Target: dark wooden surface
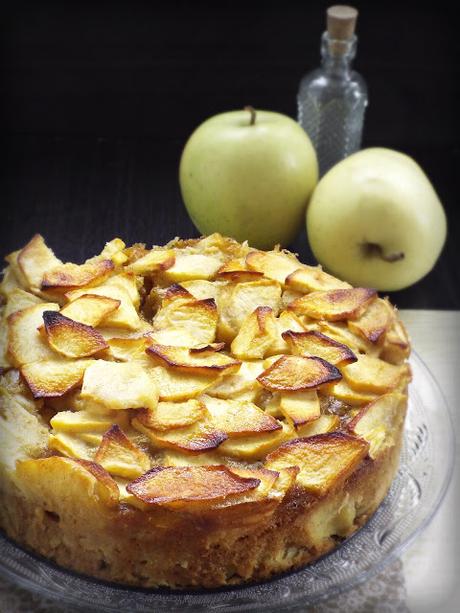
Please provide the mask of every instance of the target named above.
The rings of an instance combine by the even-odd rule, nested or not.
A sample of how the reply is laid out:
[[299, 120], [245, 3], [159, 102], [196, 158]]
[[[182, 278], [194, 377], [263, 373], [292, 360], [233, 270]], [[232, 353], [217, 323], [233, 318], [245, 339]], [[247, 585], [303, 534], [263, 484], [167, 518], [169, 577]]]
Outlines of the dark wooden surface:
[[[129, 242], [163, 243], [176, 235], [197, 236], [181, 202], [177, 173], [181, 149], [192, 130], [209, 115], [250, 104], [295, 116], [295, 97], [301, 75], [317, 65], [325, 2], [173, 2], [76, 3], [72, 2], [11, 3], [1, 14], [3, 46], [2, 73], [2, 116], [1, 253], [21, 247], [35, 232], [42, 232], [61, 259], [81, 261], [99, 251], [104, 242], [117, 235]], [[460, 150], [458, 130], [459, 69], [452, 13], [440, 3], [426, 8], [419, 4], [386, 2], [356, 2], [360, 12], [357, 69], [365, 76], [371, 93], [363, 144], [393, 147], [414, 156], [430, 177], [445, 206], [449, 223], [449, 238], [441, 258], [432, 273], [410, 289], [391, 295], [400, 308], [460, 308], [458, 193]], [[303, 231], [291, 247], [306, 261], [313, 262]]]

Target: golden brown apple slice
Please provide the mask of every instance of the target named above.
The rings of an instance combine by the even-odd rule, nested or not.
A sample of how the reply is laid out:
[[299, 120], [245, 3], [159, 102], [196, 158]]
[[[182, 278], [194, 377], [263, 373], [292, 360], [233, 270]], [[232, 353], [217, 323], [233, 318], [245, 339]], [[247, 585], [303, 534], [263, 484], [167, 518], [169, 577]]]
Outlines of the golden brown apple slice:
[[213, 298], [217, 304], [218, 303], [220, 292], [224, 283], [219, 281], [210, 282], [210, 281], [199, 279], [187, 281], [182, 283], [182, 288], [188, 291], [191, 295], [191, 299], [203, 300]]
[[340, 425], [340, 419], [338, 415], [323, 414], [313, 421], [307, 423], [298, 427], [297, 430], [298, 437], [309, 437], [320, 434], [331, 432], [338, 429]]
[[87, 293], [82, 295], [78, 298], [64, 306], [61, 310], [61, 314], [69, 318], [84, 324], [95, 327], [99, 325], [105, 318], [119, 308], [121, 303], [120, 300], [100, 295]]
[[126, 244], [119, 238], [115, 238], [110, 241], [106, 243], [102, 251], [99, 255], [92, 259], [93, 262], [98, 259], [102, 260], [107, 259], [111, 259], [115, 266], [119, 267], [126, 263], [128, 259], [128, 255], [124, 252], [126, 248]]
[[389, 393], [380, 397], [363, 408], [348, 425], [348, 429], [352, 432], [370, 442], [369, 456], [374, 458], [385, 449], [395, 444], [394, 434], [400, 432], [399, 426], [404, 419], [406, 411], [407, 397], [405, 394], [395, 393]]
[[359, 354], [357, 362], [343, 367], [342, 371], [345, 381], [354, 389], [360, 391], [381, 394], [391, 391], [402, 385], [410, 380], [410, 371], [407, 364], [396, 365], [390, 364], [378, 358], [371, 357], [363, 354]]
[[243, 361], [239, 369], [236, 373], [224, 376], [220, 378], [211, 386], [207, 388], [206, 393], [209, 395], [224, 399], [229, 398], [233, 398], [237, 395], [247, 392], [252, 391], [256, 393], [263, 389], [255, 378], [264, 371], [263, 360], [256, 360], [247, 362]]
[[19, 288], [16, 288], [8, 294], [7, 302], [3, 311], [3, 318], [6, 319], [12, 314], [23, 309], [43, 303], [43, 300], [31, 293]]
[[23, 460], [17, 461], [16, 472], [22, 483], [27, 484], [28, 491], [39, 498], [45, 498], [52, 508], [57, 503], [56, 508], [60, 508], [63, 497], [71, 495], [74, 500], [85, 500], [89, 498], [111, 507], [117, 507], [119, 499], [118, 486], [109, 474], [100, 466], [93, 462], [55, 456], [44, 458]]
[[293, 271], [286, 279], [286, 286], [303, 294], [318, 291], [325, 291], [330, 290], [351, 288], [351, 285], [332, 276], [324, 272], [319, 266], [315, 267], [309, 266], [302, 266]]
[[351, 319], [355, 319], [361, 316], [370, 303], [378, 296], [376, 290], [365, 288], [350, 288], [325, 291], [315, 291], [292, 302], [288, 308], [299, 314], [308, 316], [314, 319], [324, 319], [330, 321], [337, 321]]
[[74, 358], [78, 358], [87, 357], [106, 349], [108, 345], [100, 333], [94, 328], [72, 320], [55, 311], [43, 311], [43, 318], [46, 335], [49, 345], [57, 352], [65, 357]]
[[279, 317], [275, 320], [277, 331], [276, 337], [267, 352], [269, 355], [284, 354], [290, 353], [290, 349], [284, 338], [282, 336], [283, 333], [289, 330], [297, 332], [306, 331], [300, 319], [296, 316], [294, 312], [285, 310], [280, 313]]
[[307, 423], [315, 420], [319, 418], [321, 413], [319, 398], [316, 390], [308, 390], [304, 391], [293, 392], [280, 394], [279, 405], [280, 410], [283, 415], [292, 422], [293, 426], [297, 429], [301, 426]]
[[44, 273], [41, 285], [41, 289], [45, 291], [50, 290], [57, 292], [64, 293], [82, 287], [89, 287], [102, 283], [115, 268], [114, 264], [110, 258], [105, 260], [89, 261], [81, 265], [70, 263], [61, 264], [50, 270]]
[[237, 335], [234, 339], [231, 345], [232, 352], [237, 358], [246, 360], [263, 358], [266, 353], [277, 338], [277, 326], [273, 311], [270, 307], [262, 306], [256, 308], [243, 322], [241, 327]]
[[138, 412], [136, 417], [139, 423], [146, 427], [161, 431], [165, 431], [173, 429], [185, 427], [193, 424], [207, 416], [207, 411], [205, 405], [201, 401], [194, 399], [191, 399], [180, 402], [169, 402], [163, 401], [158, 403], [157, 407], [153, 410], [147, 409], [142, 409]]
[[376, 399], [377, 394], [369, 392], [358, 391], [350, 387], [346, 381], [342, 379], [342, 380], [333, 385], [331, 392], [332, 395], [339, 400], [351, 406], [362, 406]]
[[86, 370], [95, 361], [88, 359], [84, 359], [68, 361], [57, 359], [48, 359], [23, 365], [20, 370], [32, 393], [35, 398], [45, 398], [60, 397], [80, 384]]
[[203, 453], [217, 448], [221, 443], [227, 439], [227, 435], [222, 431], [217, 429], [210, 421], [207, 417], [199, 421], [188, 426], [166, 430], [161, 430], [152, 428], [145, 425], [146, 418], [145, 413], [141, 413], [140, 415], [132, 420], [132, 426], [141, 433], [145, 434], [156, 447], [161, 448], [169, 448], [192, 453]]
[[349, 347], [317, 331], [311, 331], [295, 332], [290, 330], [283, 333], [283, 338], [287, 343], [290, 350], [293, 355], [308, 356], [315, 356], [320, 357], [332, 364], [336, 366], [340, 366], [354, 362], [358, 359]]
[[17, 255], [17, 263], [20, 270], [26, 283], [27, 288], [35, 292], [40, 291], [43, 277], [46, 272], [62, 265], [62, 261], [56, 257], [53, 251], [47, 247], [43, 238], [40, 234], [36, 234], [31, 240]]
[[280, 251], [272, 251], [268, 252], [260, 251], [251, 251], [246, 257], [246, 263], [249, 269], [261, 272], [267, 278], [274, 280], [283, 285], [287, 277], [301, 265], [294, 255], [285, 253]]
[[[105, 327], [124, 328], [131, 330], [138, 330], [141, 326], [141, 321], [134, 305], [130, 291], [124, 285], [128, 286], [122, 282], [115, 284], [106, 283], [96, 287], [91, 287], [90, 294], [101, 296], [115, 300], [119, 303], [118, 308], [107, 314], [99, 324]], [[72, 302], [88, 293], [87, 289], [69, 291], [65, 295], [66, 299]]]
[[154, 336], [159, 332], [166, 330], [173, 330], [177, 333], [181, 334], [185, 334], [187, 338], [193, 339], [194, 344], [213, 343], [215, 339], [218, 318], [217, 307], [214, 299], [197, 300], [193, 299], [180, 298], [176, 295], [171, 299], [166, 296], [163, 302], [163, 306], [155, 316], [153, 321], [154, 331]]
[[224, 263], [219, 269], [216, 275], [216, 279], [233, 282], [233, 283], [249, 281], [253, 281], [263, 277], [263, 273], [254, 270], [250, 270], [247, 266], [244, 258], [239, 258], [235, 259], [232, 259]]
[[133, 272], [137, 275], [147, 275], [155, 273], [155, 272], [167, 270], [173, 266], [175, 262], [175, 257], [174, 250], [170, 249], [162, 250], [164, 249], [153, 249], [145, 255], [127, 266], [127, 269]]
[[199, 344], [192, 347], [191, 346], [189, 350], [191, 354], [200, 354], [211, 353], [220, 351], [225, 348], [225, 343], [221, 342], [222, 343], [217, 343]]
[[379, 343], [384, 337], [391, 324], [395, 318], [395, 313], [393, 308], [390, 304], [387, 299], [378, 298], [372, 302], [364, 313], [357, 320], [348, 320], [348, 326], [353, 333], [361, 336], [368, 341], [372, 343]]
[[265, 465], [268, 469], [276, 470], [292, 466], [298, 466], [300, 470], [297, 476], [297, 482], [309, 492], [322, 497], [331, 489], [339, 485], [357, 469], [363, 459], [367, 454], [369, 447], [368, 443], [362, 439], [341, 432], [333, 432], [289, 441], [268, 456]]
[[92, 461], [94, 455], [95, 449], [99, 444], [102, 439], [102, 434], [94, 435], [93, 433], [93, 438], [86, 440], [81, 436], [77, 434], [59, 431], [49, 433], [48, 446], [49, 450], [55, 451], [67, 457], [72, 458], [88, 460]]
[[14, 366], [20, 366], [24, 364], [55, 358], [56, 354], [49, 346], [45, 339], [39, 333], [38, 328], [43, 324], [43, 320], [42, 316], [45, 311], [59, 311], [59, 306], [54, 303], [42, 303], [25, 308], [12, 314], [8, 318], [8, 341], [7, 352], [8, 358]]
[[282, 425], [275, 419], [266, 413], [252, 402], [233, 400], [230, 399], [224, 400], [205, 395], [201, 398], [209, 413], [216, 428], [224, 432], [230, 437], [235, 437], [257, 435], [261, 433], [270, 432], [282, 429]]
[[162, 278], [172, 283], [179, 283], [182, 281], [197, 279], [203, 279], [208, 280], [214, 278], [222, 263], [220, 259], [209, 255], [188, 253], [177, 251], [175, 257], [175, 261], [174, 265], [166, 270], [162, 274]]
[[95, 455], [95, 462], [99, 464], [110, 473], [127, 478], [134, 479], [140, 476], [149, 470], [152, 465], [148, 456], [128, 438], [118, 425], [113, 425], [103, 436], [102, 441]]
[[[180, 371], [160, 366], [159, 365], [148, 370], [157, 385], [159, 392], [159, 398], [163, 401], [182, 401], [190, 398], [194, 398], [211, 386], [222, 376], [218, 373], [212, 376]], [[145, 355], [146, 360], [152, 361], [149, 357]]]
[[209, 508], [213, 504], [244, 493], [257, 487], [260, 483], [259, 479], [241, 477], [223, 465], [211, 466], [173, 467], [155, 467], [139, 478], [129, 484], [126, 489], [146, 503], [164, 506], [173, 509], [181, 509], [185, 508], [189, 511], [199, 508]]
[[262, 279], [257, 281], [231, 284], [222, 289], [219, 303], [220, 311], [220, 317], [218, 327], [218, 332], [219, 340], [227, 342], [231, 342], [238, 332], [243, 322], [257, 307], [262, 306], [270, 307], [276, 317], [279, 311], [281, 298], [281, 290], [280, 286], [277, 282], [267, 279]]
[[340, 380], [342, 377], [339, 370], [333, 365], [318, 357], [282, 356], [256, 378], [266, 389], [273, 391], [300, 391], [319, 387], [319, 386]]
[[95, 414], [84, 410], [80, 411], [61, 411], [57, 413], [51, 418], [50, 423], [53, 429], [61, 431], [73, 433], [90, 432], [104, 432], [110, 427], [112, 423], [108, 416]]
[[120, 410], [132, 408], [155, 408], [158, 402], [158, 388], [154, 380], [147, 371], [138, 364], [126, 362], [109, 362], [102, 360], [95, 360], [85, 371], [81, 393], [81, 398], [89, 400], [106, 409]]
[[198, 352], [192, 353], [188, 347], [167, 346], [156, 344], [151, 344], [145, 351], [158, 363], [180, 371], [212, 376], [218, 373], [233, 373], [239, 370], [241, 362], [224, 354], [217, 352], [206, 352], [202, 353]]
[[152, 342], [149, 336], [143, 336], [136, 338], [111, 338], [107, 340], [110, 356], [119, 361], [128, 362], [145, 355], [145, 352], [147, 348]]
[[226, 456], [231, 456], [237, 459], [245, 461], [253, 461], [262, 460], [267, 454], [275, 449], [285, 441], [296, 436], [295, 432], [291, 425], [286, 422], [282, 422], [282, 429], [248, 436], [232, 437], [222, 443], [216, 451], [216, 453]]

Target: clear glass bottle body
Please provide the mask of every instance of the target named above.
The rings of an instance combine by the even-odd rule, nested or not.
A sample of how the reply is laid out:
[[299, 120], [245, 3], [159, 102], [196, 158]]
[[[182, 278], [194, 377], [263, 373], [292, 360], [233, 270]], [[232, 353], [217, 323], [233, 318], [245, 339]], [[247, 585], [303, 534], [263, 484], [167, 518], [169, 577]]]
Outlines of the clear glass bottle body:
[[298, 120], [309, 136], [317, 152], [321, 177], [335, 164], [360, 148], [363, 128], [365, 110], [368, 103], [367, 87], [362, 77], [351, 69], [351, 63], [355, 55], [357, 40], [356, 36], [347, 41], [333, 40], [326, 31], [322, 37], [321, 53], [322, 57], [321, 67], [306, 75], [301, 81], [298, 96]]

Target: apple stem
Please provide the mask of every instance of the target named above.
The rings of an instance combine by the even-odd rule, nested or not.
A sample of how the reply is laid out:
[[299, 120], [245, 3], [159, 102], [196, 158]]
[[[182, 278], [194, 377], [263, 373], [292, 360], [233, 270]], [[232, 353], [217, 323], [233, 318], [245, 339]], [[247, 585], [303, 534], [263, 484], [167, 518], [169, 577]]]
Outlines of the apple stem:
[[405, 256], [404, 252], [384, 253], [381, 244], [367, 242], [362, 245], [365, 255], [369, 257], [378, 257], [383, 260], [387, 262], [392, 263], [402, 260]]
[[249, 112], [250, 114], [250, 124], [251, 126], [255, 124], [256, 118], [256, 110], [251, 106], [249, 105], [244, 107], [244, 110]]

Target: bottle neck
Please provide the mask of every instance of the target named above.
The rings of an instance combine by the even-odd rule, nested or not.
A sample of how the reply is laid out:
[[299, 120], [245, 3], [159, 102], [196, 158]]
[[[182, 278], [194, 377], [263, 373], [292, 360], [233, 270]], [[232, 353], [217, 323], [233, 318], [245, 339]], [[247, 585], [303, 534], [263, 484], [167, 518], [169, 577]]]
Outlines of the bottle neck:
[[357, 38], [355, 34], [350, 40], [339, 40], [331, 38], [327, 31], [323, 33], [321, 41], [321, 65], [324, 71], [334, 77], [346, 79], [350, 77], [352, 62], [356, 54]]

